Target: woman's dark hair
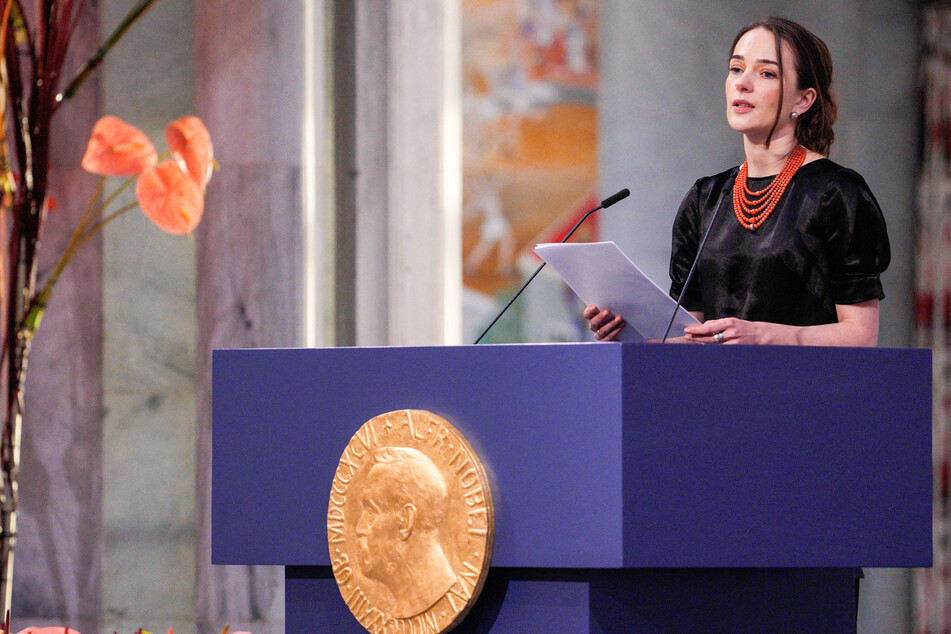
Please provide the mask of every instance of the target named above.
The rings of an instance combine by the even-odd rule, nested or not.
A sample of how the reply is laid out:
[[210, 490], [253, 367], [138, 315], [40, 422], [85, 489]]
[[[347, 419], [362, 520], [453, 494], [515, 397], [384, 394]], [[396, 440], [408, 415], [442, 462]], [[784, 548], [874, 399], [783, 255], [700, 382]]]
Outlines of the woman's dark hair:
[[776, 42], [776, 51], [780, 77], [780, 96], [776, 119], [766, 141], [767, 148], [779, 121], [783, 102], [782, 59], [782, 43], [786, 42], [795, 55], [795, 67], [798, 78], [798, 90], [813, 88], [816, 92], [816, 100], [805, 113], [801, 113], [796, 122], [795, 135], [801, 145], [822, 155], [827, 155], [834, 140], [833, 125], [837, 117], [837, 105], [831, 93], [832, 73], [832, 61], [827, 45], [819, 38], [799, 24], [784, 18], [770, 17], [743, 27], [735, 37], [730, 52], [734, 51], [737, 43], [744, 34], [756, 28], [763, 28], [774, 34]]

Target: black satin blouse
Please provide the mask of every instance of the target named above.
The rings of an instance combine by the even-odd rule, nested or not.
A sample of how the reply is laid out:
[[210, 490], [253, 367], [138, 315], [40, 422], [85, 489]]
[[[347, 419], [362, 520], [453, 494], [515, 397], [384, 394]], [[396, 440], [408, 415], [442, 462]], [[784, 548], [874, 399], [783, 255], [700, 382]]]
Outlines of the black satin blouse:
[[[682, 303], [687, 310], [703, 312], [705, 319], [730, 317], [802, 326], [837, 322], [836, 304], [852, 304], [885, 297], [879, 277], [890, 261], [890, 251], [884, 219], [879, 206], [861, 175], [824, 158], [803, 165], [796, 173], [770, 217], [755, 232], [742, 227], [733, 213], [732, 192], [738, 168], [698, 180], [682, 202], [674, 223], [670, 269], [672, 298], [679, 298], [699, 243], [710, 222], [719, 199], [721, 208]], [[753, 191], [765, 187], [770, 179], [750, 179], [749, 186]]]

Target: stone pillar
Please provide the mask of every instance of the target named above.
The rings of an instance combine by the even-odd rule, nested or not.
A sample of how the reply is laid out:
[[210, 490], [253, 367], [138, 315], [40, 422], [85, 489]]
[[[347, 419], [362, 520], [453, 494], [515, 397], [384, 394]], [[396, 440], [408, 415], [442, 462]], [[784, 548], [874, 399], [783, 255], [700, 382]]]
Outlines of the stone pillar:
[[[337, 284], [352, 284], [356, 342], [361, 345], [407, 345], [459, 343], [461, 335], [461, 160], [460, 7], [458, 1], [428, 0], [360, 0], [354, 4], [340, 1], [334, 23], [339, 39], [352, 44], [353, 87], [336, 85], [335, 113], [352, 109], [353, 116], [337, 115], [338, 143], [353, 143], [353, 151], [337, 153], [351, 163], [338, 164], [338, 222], [352, 223], [354, 263], [352, 281], [338, 277]], [[352, 193], [347, 195], [340, 185], [341, 174], [348, 178]], [[345, 103], [350, 94], [356, 103]], [[338, 128], [349, 124], [349, 133]]]
[[215, 137], [221, 171], [210, 187], [205, 221], [198, 231], [198, 486], [199, 490], [198, 613], [207, 630], [220, 618], [262, 622], [254, 631], [273, 626], [280, 613], [280, 570], [211, 566], [209, 545], [210, 455], [210, 350], [218, 347], [379, 344], [435, 344], [458, 341], [460, 305], [461, 116], [459, 106], [459, 8], [457, 2], [402, 0], [266, 2], [248, 6], [215, 0], [200, 4], [197, 12], [198, 108]]
[[[324, 14], [321, 3], [301, 1], [274, 0], [252, 3], [209, 0], [196, 5], [196, 108], [212, 133], [220, 169], [208, 188], [205, 216], [197, 232], [197, 344], [196, 348], [198, 532], [196, 605], [200, 631], [220, 631], [224, 623], [256, 632], [283, 632], [283, 569], [274, 567], [212, 566], [210, 546], [211, 448], [211, 351], [216, 348], [294, 346], [299, 344], [302, 286], [302, 210], [307, 202], [323, 205], [323, 191], [304, 190], [304, 173], [326, 173], [320, 165], [306, 164], [302, 145], [322, 148], [324, 116], [304, 110], [307, 86], [322, 90]], [[305, 45], [315, 47], [317, 84], [305, 80]], [[320, 224], [308, 227], [317, 243], [332, 243]], [[305, 15], [312, 21], [306, 28], [317, 40], [305, 43]], [[326, 297], [316, 296], [317, 307], [327, 306]], [[254, 456], [248, 456], [248, 468], [253, 468]]]
[[[102, 472], [100, 467], [102, 388], [101, 327], [101, 241], [98, 237], [87, 244], [58, 283], [42, 325], [35, 338], [27, 376], [20, 487], [20, 537], [15, 556], [13, 596], [13, 631], [46, 619], [91, 632], [97, 630], [100, 601], [101, 511]], [[74, 100], [65, 104], [54, 120], [49, 194], [57, 203], [56, 211], [49, 215], [43, 238], [40, 265], [41, 275], [51, 270], [95, 189], [96, 180], [78, 167], [99, 109], [98, 81], [93, 77]], [[65, 67], [67, 76], [97, 50], [99, 43], [98, 2], [86, 2]]]
[[387, 114], [388, 88], [387, 69], [388, 24], [386, 0], [358, 0], [355, 4], [355, 63], [356, 122], [360, 132], [354, 135], [355, 151], [355, 202], [353, 210], [355, 225], [355, 287], [356, 342], [360, 345], [387, 345], [389, 338], [388, 237]]
[[387, 43], [387, 132], [388, 168], [387, 197], [388, 227], [388, 337], [391, 345], [460, 344], [461, 340], [461, 202], [462, 195], [461, 122], [461, 10], [457, 0], [405, 0], [387, 3], [388, 14]]

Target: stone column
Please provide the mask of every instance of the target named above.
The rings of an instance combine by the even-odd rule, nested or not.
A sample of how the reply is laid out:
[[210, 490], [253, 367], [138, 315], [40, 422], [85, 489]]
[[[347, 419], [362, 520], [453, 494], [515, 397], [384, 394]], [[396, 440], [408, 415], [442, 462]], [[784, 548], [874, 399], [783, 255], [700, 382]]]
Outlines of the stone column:
[[388, 227], [388, 323], [390, 345], [419, 345], [459, 343], [461, 336], [461, 186], [462, 176], [461, 147], [461, 11], [457, 0], [406, 0], [388, 3], [387, 56], [389, 68], [387, 73]]
[[[216, 348], [294, 346], [299, 344], [302, 285], [302, 211], [305, 201], [301, 182], [305, 171], [301, 139], [312, 134], [310, 141], [322, 139], [324, 117], [305, 111], [305, 43], [321, 56], [324, 13], [320, 4], [300, 1], [270, 0], [254, 3], [208, 0], [196, 5], [196, 96], [198, 113], [206, 122], [213, 137], [220, 170], [208, 189], [205, 216], [197, 232], [197, 344], [196, 348], [198, 537], [196, 605], [200, 631], [220, 631], [224, 622], [257, 632], [283, 632], [283, 570], [276, 567], [212, 566], [210, 551], [211, 445], [211, 351]], [[319, 38], [314, 42], [305, 42], [304, 15], [313, 20], [306, 30]], [[310, 191], [306, 199], [322, 203], [323, 193]], [[320, 165], [306, 168], [323, 174]], [[325, 297], [317, 297], [318, 306], [325, 306]], [[248, 456], [248, 468], [253, 468], [254, 456]], [[315, 72], [322, 73], [324, 65], [319, 63]], [[323, 231], [319, 225], [309, 230]]]
[[352, 282], [338, 277], [337, 284], [354, 284], [355, 341], [361, 345], [408, 345], [458, 343], [461, 335], [461, 165], [460, 3], [437, 0], [358, 0], [351, 9], [341, 8], [336, 14], [349, 22], [346, 26], [336, 21], [338, 37], [352, 43], [353, 86], [338, 87], [335, 97], [336, 112], [349, 108], [343, 99], [353, 95], [352, 116], [336, 119], [338, 125], [350, 125], [349, 133], [338, 131], [338, 143], [353, 143], [352, 152], [337, 154], [352, 162], [338, 165], [338, 185], [341, 172], [351, 180], [343, 182], [354, 191], [346, 197], [338, 188], [338, 221], [351, 222], [355, 257]]
[[215, 136], [221, 171], [209, 190], [207, 217], [198, 231], [198, 485], [199, 489], [198, 612], [207, 630], [225, 616], [271, 627], [280, 613], [280, 569], [211, 566], [209, 546], [210, 454], [210, 350], [221, 347], [378, 344], [436, 344], [458, 341], [460, 305], [461, 116], [459, 106], [459, 5], [441, 0], [264, 2], [249, 6], [212, 0], [200, 4], [197, 13], [197, 106]]
[[360, 345], [386, 345], [389, 340], [388, 230], [387, 212], [388, 208], [387, 143], [388, 61], [387, 4], [386, 0], [358, 0], [355, 4], [355, 109], [355, 124], [359, 126], [354, 135], [355, 161], [352, 172], [355, 176], [355, 203], [353, 209], [355, 229], [355, 284], [356, 343]]

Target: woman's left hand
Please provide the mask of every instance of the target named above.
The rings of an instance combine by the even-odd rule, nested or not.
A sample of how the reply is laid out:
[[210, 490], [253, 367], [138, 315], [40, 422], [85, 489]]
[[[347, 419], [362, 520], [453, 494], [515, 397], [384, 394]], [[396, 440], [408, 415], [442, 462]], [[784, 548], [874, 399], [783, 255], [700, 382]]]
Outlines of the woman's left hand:
[[706, 321], [699, 325], [685, 328], [685, 338], [689, 341], [700, 343], [755, 344], [766, 345], [860, 346], [875, 346], [877, 341], [879, 314], [879, 300], [875, 299], [849, 305], [836, 305], [837, 322], [805, 327], [730, 318], [715, 319]]
[[730, 344], [766, 344], [770, 343], [768, 335], [769, 325], [763, 322], [754, 322], [730, 317], [706, 321], [702, 324], [685, 328], [685, 336], [687, 340], [699, 343]]

